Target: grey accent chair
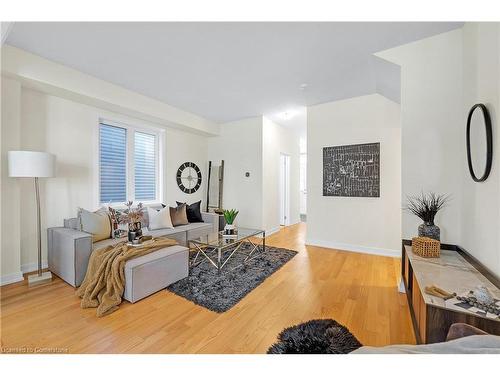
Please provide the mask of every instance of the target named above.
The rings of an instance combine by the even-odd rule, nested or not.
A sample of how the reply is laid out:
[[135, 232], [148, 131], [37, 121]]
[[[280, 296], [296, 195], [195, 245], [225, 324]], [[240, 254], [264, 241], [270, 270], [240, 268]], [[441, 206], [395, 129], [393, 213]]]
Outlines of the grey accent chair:
[[[80, 286], [84, 279], [87, 269], [90, 256], [93, 250], [102, 248], [106, 246], [114, 244], [124, 239], [108, 239], [92, 243], [92, 236], [88, 233], [79, 230], [79, 224], [76, 218], [64, 219], [64, 227], [55, 227], [47, 229], [48, 248], [48, 265], [50, 270], [62, 279], [74, 287]], [[144, 234], [148, 234], [156, 237], [166, 237], [176, 239], [179, 245], [174, 247], [180, 247], [187, 250], [189, 241], [211, 233], [217, 233], [219, 216], [215, 214], [202, 212], [204, 222], [200, 223], [191, 223], [170, 229], [162, 229], [150, 231], [144, 230]], [[126, 298], [135, 299], [131, 290], [126, 290]], [[133, 262], [129, 269], [133, 268], [138, 266], [137, 262]], [[165, 262], [165, 259], [157, 259], [157, 261]]]

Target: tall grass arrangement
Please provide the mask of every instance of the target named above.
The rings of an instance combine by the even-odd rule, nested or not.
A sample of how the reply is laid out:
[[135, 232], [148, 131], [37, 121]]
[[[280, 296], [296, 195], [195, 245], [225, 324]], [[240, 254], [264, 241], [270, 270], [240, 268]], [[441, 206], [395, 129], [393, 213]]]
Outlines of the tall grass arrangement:
[[407, 199], [406, 209], [421, 219], [427, 224], [434, 225], [434, 219], [438, 211], [445, 207], [449, 201], [449, 196], [444, 194], [438, 194], [431, 192], [426, 193], [422, 192], [420, 196], [408, 196]]

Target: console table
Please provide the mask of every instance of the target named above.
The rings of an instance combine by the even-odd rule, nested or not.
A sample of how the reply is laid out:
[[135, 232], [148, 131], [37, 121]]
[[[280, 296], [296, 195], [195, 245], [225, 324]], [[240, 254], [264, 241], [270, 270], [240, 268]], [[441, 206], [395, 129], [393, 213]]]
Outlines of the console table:
[[462, 249], [457, 246], [449, 245], [442, 245], [440, 258], [423, 258], [413, 253], [410, 240], [403, 240], [401, 273], [406, 292], [417, 343], [432, 343], [445, 341], [448, 330], [452, 323], [460, 322], [469, 324], [495, 335], [500, 335], [500, 319], [492, 314], [484, 314], [476, 309], [461, 307], [460, 302], [455, 297], [447, 300], [427, 294], [424, 290], [426, 286], [435, 285], [459, 296], [466, 296], [470, 290], [474, 290], [477, 286], [482, 285], [488, 288], [495, 298], [500, 300], [499, 280], [484, 268], [478, 262]]

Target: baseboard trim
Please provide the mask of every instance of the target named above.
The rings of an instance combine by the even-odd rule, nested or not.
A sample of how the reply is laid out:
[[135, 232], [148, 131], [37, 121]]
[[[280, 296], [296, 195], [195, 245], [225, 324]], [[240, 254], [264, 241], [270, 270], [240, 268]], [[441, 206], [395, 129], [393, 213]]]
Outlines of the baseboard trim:
[[355, 245], [321, 240], [310, 239], [306, 240], [306, 245], [322, 247], [329, 248], [339, 250], [377, 255], [392, 257], [401, 257], [401, 251], [392, 249], [362, 246], [363, 245]]
[[17, 272], [10, 274], [1, 276], [0, 279], [0, 286], [4, 286], [5, 285], [14, 283], [19, 282], [24, 280], [23, 273], [21, 272]]
[[[21, 270], [22, 274], [27, 274], [25, 273], [33, 272], [38, 270], [38, 262], [34, 262], [32, 263], [28, 263], [21, 265]], [[42, 269], [44, 269], [48, 268], [48, 262], [46, 261], [42, 261]]]

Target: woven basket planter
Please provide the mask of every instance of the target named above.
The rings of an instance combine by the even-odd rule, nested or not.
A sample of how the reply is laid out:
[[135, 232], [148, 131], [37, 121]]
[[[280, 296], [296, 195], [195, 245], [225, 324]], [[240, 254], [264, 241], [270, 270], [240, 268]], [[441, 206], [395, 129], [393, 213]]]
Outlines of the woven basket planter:
[[428, 237], [414, 237], [412, 240], [412, 248], [413, 252], [419, 256], [424, 257], [436, 258], [440, 256], [440, 241], [435, 240]]

